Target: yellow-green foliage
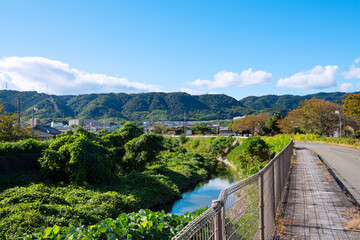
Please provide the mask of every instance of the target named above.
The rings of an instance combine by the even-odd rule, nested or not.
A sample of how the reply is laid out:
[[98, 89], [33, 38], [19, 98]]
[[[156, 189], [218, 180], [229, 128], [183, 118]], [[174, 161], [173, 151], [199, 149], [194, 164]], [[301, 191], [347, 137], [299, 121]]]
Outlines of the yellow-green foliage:
[[[240, 145], [235, 148], [227, 155], [227, 159], [235, 165], [237, 169], [240, 173], [242, 177], [247, 177], [257, 172], [265, 166], [271, 159], [270, 155], [268, 155], [267, 160], [261, 159], [258, 154], [263, 152], [258, 150], [268, 151], [269, 149], [273, 156], [281, 152], [289, 143], [291, 139], [291, 135], [278, 135], [273, 137], [263, 137], [262, 139], [265, 141], [266, 145], [260, 142], [258, 137], [254, 137], [244, 140], [242, 145]], [[257, 151], [249, 152], [247, 148], [249, 144], [243, 144], [248, 142], [253, 142], [255, 147], [253, 148]], [[253, 141], [251, 139], [257, 140]]]
[[217, 137], [188, 137], [188, 138], [187, 142], [182, 146], [189, 151], [193, 151], [199, 153], [205, 154], [206, 155], [210, 155], [209, 150], [211, 143]]
[[329, 137], [325, 137], [314, 134], [298, 134], [293, 136], [294, 140], [296, 141], [315, 142], [324, 143], [335, 144], [346, 145], [352, 147], [358, 148], [360, 147], [360, 143], [358, 139], [353, 138], [349, 138]]
[[262, 137], [269, 146], [271, 151], [276, 153], [277, 154], [281, 152], [289, 143], [291, 140], [291, 135], [285, 134], [281, 135], [277, 135], [272, 137]]

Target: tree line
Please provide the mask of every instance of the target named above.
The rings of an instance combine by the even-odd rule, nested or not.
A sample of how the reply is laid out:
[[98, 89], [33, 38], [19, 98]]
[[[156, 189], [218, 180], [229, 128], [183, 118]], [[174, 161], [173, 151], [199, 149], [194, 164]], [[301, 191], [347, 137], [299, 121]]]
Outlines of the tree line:
[[332, 136], [335, 131], [339, 131], [341, 118], [342, 131], [348, 133], [352, 132], [354, 130], [356, 135], [359, 135], [360, 123], [360, 94], [346, 94], [344, 99], [341, 104], [315, 98], [301, 101], [296, 109], [289, 111], [286, 117], [282, 117], [279, 115], [272, 115], [265, 113], [254, 115], [248, 115], [231, 123], [230, 127], [234, 132], [243, 134], [246, 133], [253, 135], [274, 135], [278, 133], [312, 133], [327, 136]]

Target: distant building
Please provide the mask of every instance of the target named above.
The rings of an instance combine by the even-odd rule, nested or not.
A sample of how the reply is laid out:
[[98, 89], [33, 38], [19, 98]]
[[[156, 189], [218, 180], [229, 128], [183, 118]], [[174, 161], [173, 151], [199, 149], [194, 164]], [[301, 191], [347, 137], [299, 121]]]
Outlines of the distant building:
[[233, 120], [237, 120], [245, 117], [243, 116], [236, 116], [238, 117], [234, 117]]
[[38, 136], [36, 137], [41, 138], [53, 138], [57, 135], [61, 133], [60, 131], [47, 125], [43, 125], [37, 124], [34, 128], [34, 130], [37, 134]]
[[30, 121], [30, 125], [33, 127], [39, 124], [40, 124], [40, 119], [36, 118], [32, 119], [31, 117]]
[[75, 125], [79, 126], [88, 127], [86, 128], [97, 127], [101, 127], [106, 128], [104, 127], [109, 127], [109, 123], [105, 123], [97, 121], [98, 120], [84, 119], [72, 119], [74, 120], [69, 120], [69, 126]]
[[227, 127], [220, 127], [219, 130], [219, 134], [224, 136], [235, 135], [236, 135], [234, 132]]
[[56, 128], [62, 128], [63, 126], [64, 125], [60, 122], [51, 122], [51, 127]]

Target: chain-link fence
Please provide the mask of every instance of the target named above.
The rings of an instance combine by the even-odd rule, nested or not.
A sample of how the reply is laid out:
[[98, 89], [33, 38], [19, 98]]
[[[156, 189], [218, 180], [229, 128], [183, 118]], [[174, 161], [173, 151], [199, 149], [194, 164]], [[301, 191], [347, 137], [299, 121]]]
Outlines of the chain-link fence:
[[183, 230], [176, 235], [173, 240], [187, 239], [202, 240], [212, 239], [216, 240], [231, 239], [242, 240], [259, 239], [263, 240], [271, 239], [275, 229], [275, 219], [288, 176], [293, 152], [293, 140], [259, 172], [246, 179], [235, 184], [221, 191], [219, 198], [213, 201], [212, 206], [197, 218], [186, 226]]

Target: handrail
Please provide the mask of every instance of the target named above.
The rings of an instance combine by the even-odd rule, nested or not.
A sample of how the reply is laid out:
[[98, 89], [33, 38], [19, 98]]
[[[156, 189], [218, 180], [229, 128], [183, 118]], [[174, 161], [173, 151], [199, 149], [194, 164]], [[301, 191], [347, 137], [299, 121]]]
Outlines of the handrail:
[[182, 229], [172, 240], [189, 239], [214, 239], [218, 240], [236, 237], [236, 239], [252, 239], [256, 238], [265, 239], [269, 239], [274, 232], [275, 224], [275, 217], [288, 176], [293, 150], [293, 140], [291, 140], [287, 146], [278, 154], [261, 170], [257, 173], [247, 178], [224, 189], [220, 193], [218, 199], [213, 201], [212, 206]]

